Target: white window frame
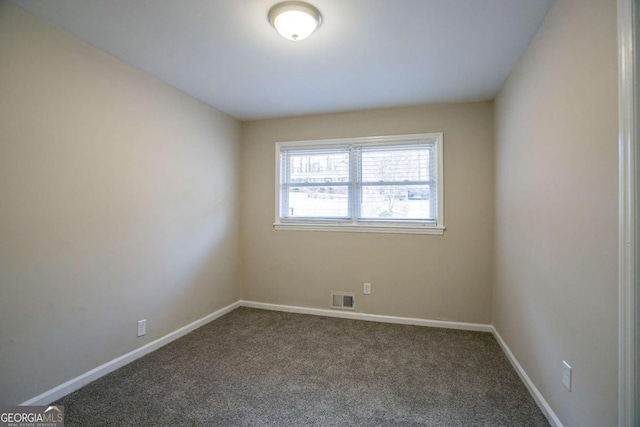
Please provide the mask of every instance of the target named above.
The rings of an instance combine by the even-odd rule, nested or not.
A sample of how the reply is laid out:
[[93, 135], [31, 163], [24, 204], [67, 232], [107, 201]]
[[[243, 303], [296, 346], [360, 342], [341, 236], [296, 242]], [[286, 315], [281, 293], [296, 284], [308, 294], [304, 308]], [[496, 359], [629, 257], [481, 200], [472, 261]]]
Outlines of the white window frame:
[[[275, 219], [274, 228], [278, 230], [321, 231], [366, 232], [419, 234], [443, 235], [445, 230], [444, 215], [444, 188], [443, 133], [426, 133], [420, 134], [367, 137], [319, 140], [276, 142], [275, 158]], [[321, 219], [282, 219], [280, 215], [281, 201], [281, 183], [280, 179], [281, 169], [280, 159], [282, 149], [291, 147], [302, 148], [334, 148], [352, 146], [373, 146], [400, 145], [410, 143], [416, 143], [416, 141], [427, 142], [434, 145], [436, 157], [437, 221], [392, 221], [358, 220], [354, 218], [350, 221], [325, 221]]]

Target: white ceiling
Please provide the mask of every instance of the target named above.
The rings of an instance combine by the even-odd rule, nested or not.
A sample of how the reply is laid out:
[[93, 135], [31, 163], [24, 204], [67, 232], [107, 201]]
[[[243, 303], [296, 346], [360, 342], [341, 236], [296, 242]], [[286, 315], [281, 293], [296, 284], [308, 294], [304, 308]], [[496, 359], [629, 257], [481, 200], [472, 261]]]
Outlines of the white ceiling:
[[551, 7], [553, 0], [309, 0], [321, 11], [324, 20], [320, 29], [306, 40], [294, 42], [282, 38], [269, 24], [266, 13], [279, 0], [14, 0], [17, 4], [59, 27], [234, 117], [243, 120], [434, 103], [490, 100], [494, 98]]

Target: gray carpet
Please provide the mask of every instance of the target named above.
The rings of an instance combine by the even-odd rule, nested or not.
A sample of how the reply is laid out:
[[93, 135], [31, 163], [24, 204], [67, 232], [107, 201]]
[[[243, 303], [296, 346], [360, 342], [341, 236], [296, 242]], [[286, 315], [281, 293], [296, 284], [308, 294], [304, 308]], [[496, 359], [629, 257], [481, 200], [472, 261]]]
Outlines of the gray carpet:
[[509, 363], [493, 336], [488, 333], [388, 324], [240, 308], [57, 401], [65, 407], [66, 426], [548, 426], [547, 421]]

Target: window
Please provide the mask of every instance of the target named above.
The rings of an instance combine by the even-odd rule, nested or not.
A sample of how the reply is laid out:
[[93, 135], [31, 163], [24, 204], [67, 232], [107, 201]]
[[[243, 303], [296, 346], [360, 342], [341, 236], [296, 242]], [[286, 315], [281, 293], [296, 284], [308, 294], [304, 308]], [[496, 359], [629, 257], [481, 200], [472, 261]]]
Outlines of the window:
[[444, 226], [443, 210], [442, 133], [316, 141], [278, 143], [276, 153], [276, 229], [396, 232], [432, 234], [443, 234]]

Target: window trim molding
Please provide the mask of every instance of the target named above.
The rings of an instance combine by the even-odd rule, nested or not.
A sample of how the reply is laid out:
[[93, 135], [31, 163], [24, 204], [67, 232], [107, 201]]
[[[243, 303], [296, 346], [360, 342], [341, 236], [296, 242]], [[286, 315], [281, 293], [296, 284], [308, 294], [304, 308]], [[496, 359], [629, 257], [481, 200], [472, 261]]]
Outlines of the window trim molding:
[[[274, 213], [275, 221], [273, 225], [275, 230], [349, 232], [364, 232], [414, 234], [443, 235], [446, 228], [444, 222], [444, 179], [443, 132], [430, 133], [346, 138], [276, 142], [275, 157], [275, 200]], [[301, 219], [288, 220], [282, 221], [280, 217], [280, 180], [281, 166], [280, 157], [282, 149], [288, 147], [312, 148], [317, 147], [329, 147], [342, 148], [354, 145], [381, 146], [413, 142], [417, 140], [424, 140], [433, 141], [437, 155], [436, 171], [437, 177], [437, 221], [433, 222], [401, 221], [403, 220], [373, 221], [362, 220], [357, 222], [311, 220]]]

